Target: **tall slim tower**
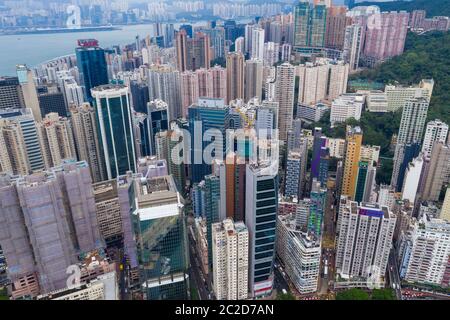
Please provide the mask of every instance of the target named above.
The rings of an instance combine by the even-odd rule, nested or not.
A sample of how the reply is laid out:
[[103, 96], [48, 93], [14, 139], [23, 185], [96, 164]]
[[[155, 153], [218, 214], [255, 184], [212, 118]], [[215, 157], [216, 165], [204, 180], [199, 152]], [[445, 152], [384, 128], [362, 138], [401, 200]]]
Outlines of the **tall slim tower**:
[[91, 89], [98, 86], [108, 84], [108, 76], [107, 65], [105, 57], [105, 51], [98, 46], [98, 41], [94, 39], [83, 39], [78, 41], [78, 46], [76, 49], [76, 53], [77, 63], [81, 81], [84, 88], [85, 99], [91, 103], [93, 98], [92, 99]]
[[135, 147], [132, 118], [129, 93], [128, 87], [121, 85], [105, 85], [97, 87], [92, 90], [98, 130], [102, 153], [102, 158], [104, 159], [108, 179], [112, 179], [127, 172], [136, 170]]
[[39, 104], [36, 87], [34, 81], [33, 72], [25, 65], [17, 65], [16, 69], [19, 82], [22, 89], [23, 96], [24, 102], [24, 107], [31, 109], [34, 117], [36, 121], [40, 121], [42, 119]]
[[286, 142], [287, 140], [287, 132], [292, 128], [293, 112], [294, 99], [295, 81], [295, 67], [289, 63], [286, 62], [277, 67], [276, 76], [276, 100], [279, 105], [278, 123], [279, 133], [279, 140]]
[[227, 55], [226, 63], [227, 75], [227, 103], [233, 100], [238, 99], [244, 99], [244, 56], [240, 53], [236, 52], [232, 52]]
[[349, 67], [351, 71], [358, 69], [361, 52], [363, 41], [363, 29], [361, 25], [357, 24], [354, 24], [346, 26], [345, 31], [343, 49], [343, 58], [345, 62], [349, 64]]
[[248, 259], [249, 237], [248, 230], [243, 222], [235, 222], [231, 219], [227, 219], [222, 222], [213, 224], [212, 231], [212, 247], [213, 263], [214, 267], [213, 272], [213, 286], [216, 298], [219, 300], [243, 300], [248, 298]]
[[429, 121], [426, 127], [424, 138], [422, 146], [422, 151], [425, 156], [430, 156], [435, 142], [446, 142], [449, 126], [445, 123], [440, 120]]
[[387, 207], [381, 207], [377, 205], [361, 204], [360, 206], [356, 203], [343, 196], [340, 200], [338, 226], [339, 234], [337, 239], [336, 262], [335, 264], [336, 270], [344, 282], [371, 278], [374, 285], [384, 286], [384, 275], [386, 270], [397, 218]]
[[159, 99], [167, 103], [169, 110], [169, 115], [170, 119], [177, 119], [182, 117], [181, 89], [180, 86], [180, 72], [167, 65], [152, 65], [148, 71], [148, 79], [149, 101]]
[[73, 105], [70, 109], [71, 115], [71, 120], [76, 149], [78, 153], [78, 158], [81, 160], [87, 161], [94, 182], [98, 182], [106, 180], [106, 172], [100, 148], [100, 141], [98, 135], [98, 130], [95, 119], [95, 114], [94, 110], [89, 103], [85, 103], [78, 107]]
[[349, 126], [347, 127], [346, 140], [345, 154], [344, 163], [344, 170], [342, 180], [341, 195], [347, 196], [351, 199], [354, 199], [356, 190], [358, 171], [358, 167], [360, 159], [360, 155], [362, 142], [363, 133], [360, 127], [356, 127], [352, 128]]
[[263, 64], [262, 60], [255, 59], [251, 59], [246, 61], [245, 66], [245, 101], [248, 102], [251, 98], [256, 98], [261, 102], [262, 94], [263, 70]]
[[170, 121], [169, 118], [168, 105], [164, 101], [157, 99], [149, 102], [147, 108], [147, 129], [146, 131], [149, 135], [148, 139], [150, 143], [150, 150], [152, 155], [156, 155], [156, 146], [155, 137], [157, 133], [168, 130]]
[[61, 164], [64, 159], [77, 159], [77, 157], [73, 135], [72, 127], [69, 119], [60, 116], [56, 113], [50, 113], [45, 116], [42, 122], [37, 123], [37, 130], [45, 164], [47, 169]]
[[187, 116], [187, 108], [191, 105], [198, 102], [199, 94], [199, 78], [196, 72], [188, 71], [184, 71], [186, 72], [181, 73], [180, 79], [181, 83], [181, 91], [182, 111], [183, 109], [182, 115], [185, 119]]
[[247, 165], [246, 179], [246, 210], [245, 223], [249, 231], [249, 289], [252, 297], [258, 297], [270, 295], [272, 291], [274, 278], [273, 271], [273, 266], [275, 255], [275, 247], [276, 223], [278, 208], [278, 160], [271, 163], [261, 164], [251, 164]]
[[263, 55], [264, 51], [264, 33], [265, 35], [264, 29], [260, 28], [253, 28], [252, 31], [252, 35], [251, 42], [252, 40], [251, 51], [251, 56], [250, 54], [251, 59], [257, 59], [262, 61], [264, 57]]
[[402, 117], [398, 134], [396, 147], [394, 155], [394, 160], [393, 171], [390, 185], [400, 192], [403, 182], [404, 172], [409, 162], [418, 155], [419, 151], [420, 151], [419, 146], [422, 139], [423, 133], [429, 105], [429, 99], [424, 97], [420, 97], [416, 98], [412, 98], [407, 100], [403, 108]]
[[7, 109], [3, 110], [0, 110], [0, 122], [2, 123], [4, 136], [7, 148], [9, 148], [10, 155], [15, 154], [11, 161], [14, 163], [12, 167], [19, 168], [26, 168], [26, 171], [21, 171], [21, 174], [28, 174], [30, 171], [41, 170], [45, 168], [36, 127], [35, 119], [30, 109]]

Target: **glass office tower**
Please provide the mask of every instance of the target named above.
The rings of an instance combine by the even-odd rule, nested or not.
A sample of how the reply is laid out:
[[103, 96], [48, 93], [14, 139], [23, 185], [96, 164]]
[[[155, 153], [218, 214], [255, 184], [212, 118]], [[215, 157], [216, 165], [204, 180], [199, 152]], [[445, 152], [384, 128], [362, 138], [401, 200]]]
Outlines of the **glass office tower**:
[[139, 175], [133, 181], [134, 187], [130, 189], [135, 193], [130, 196], [132, 208], [132, 216], [138, 252], [141, 289], [145, 299], [152, 300], [164, 300], [187, 299], [189, 290], [188, 277], [187, 273], [188, 265], [187, 231], [184, 220], [183, 207], [172, 176], [162, 176], [146, 179]]
[[129, 171], [136, 172], [135, 143], [133, 132], [132, 114], [131, 112], [129, 92], [128, 88], [123, 85], [104, 85], [92, 89], [92, 94], [95, 111], [96, 120], [98, 128], [100, 143], [107, 172], [108, 179], [115, 179], [118, 175], [122, 175]]
[[107, 66], [104, 49], [100, 48], [98, 45], [98, 41], [94, 39], [82, 39], [78, 41], [78, 46], [76, 49], [77, 64], [80, 75], [81, 82], [84, 87], [84, 92], [86, 101], [92, 102], [93, 98], [91, 93], [91, 89], [98, 86], [108, 84], [108, 77]]

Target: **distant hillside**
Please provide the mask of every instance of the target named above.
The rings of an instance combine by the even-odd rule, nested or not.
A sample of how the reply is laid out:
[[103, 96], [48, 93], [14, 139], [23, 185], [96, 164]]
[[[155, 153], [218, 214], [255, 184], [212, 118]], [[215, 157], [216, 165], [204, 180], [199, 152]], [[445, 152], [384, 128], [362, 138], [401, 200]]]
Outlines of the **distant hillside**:
[[436, 32], [418, 36], [413, 33], [408, 33], [405, 46], [405, 52], [401, 55], [390, 60], [384, 63], [372, 70], [367, 70], [353, 76], [352, 78], [368, 79], [386, 83], [397, 81], [398, 82], [405, 85], [416, 84], [423, 78], [433, 78], [435, 82], [428, 118], [431, 120], [439, 118], [450, 125], [450, 32], [445, 33], [441, 32]]
[[440, 16], [450, 16], [450, 0], [415, 0], [411, 1], [404, 1], [382, 2], [366, 2], [358, 3], [354, 6], [359, 6], [376, 5], [380, 7], [381, 11], [392, 11], [405, 10], [410, 12], [414, 10], [426, 10], [427, 14], [427, 17]]

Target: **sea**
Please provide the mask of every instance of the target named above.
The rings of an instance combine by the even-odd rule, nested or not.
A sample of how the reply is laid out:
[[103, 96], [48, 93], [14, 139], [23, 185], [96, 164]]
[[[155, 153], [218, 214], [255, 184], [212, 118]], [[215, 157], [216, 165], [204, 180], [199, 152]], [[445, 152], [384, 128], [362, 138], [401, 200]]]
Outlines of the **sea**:
[[[85, 32], [42, 34], [0, 35], [0, 76], [15, 76], [15, 66], [18, 64], [25, 64], [31, 68], [43, 62], [62, 56], [75, 53], [78, 39], [87, 38], [93, 38], [98, 40], [101, 47], [106, 48], [116, 45], [126, 45], [134, 42], [137, 35], [142, 39], [149, 35], [154, 36], [154, 31], [153, 24], [141, 24], [135, 25], [120, 26], [120, 30]], [[190, 24], [194, 26], [207, 26], [207, 21], [198, 21]], [[174, 28], [177, 30], [182, 23], [174, 23]]]

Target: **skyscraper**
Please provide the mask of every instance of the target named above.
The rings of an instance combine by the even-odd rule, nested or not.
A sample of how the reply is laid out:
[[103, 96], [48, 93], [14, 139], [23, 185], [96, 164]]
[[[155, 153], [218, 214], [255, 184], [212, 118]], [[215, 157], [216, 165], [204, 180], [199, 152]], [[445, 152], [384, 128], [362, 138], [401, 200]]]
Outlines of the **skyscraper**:
[[325, 41], [325, 47], [339, 50], [343, 50], [345, 35], [346, 28], [351, 22], [351, 17], [347, 16], [347, 11], [348, 9], [344, 6], [332, 6], [327, 8], [326, 24]]
[[361, 25], [357, 24], [354, 24], [346, 26], [345, 31], [343, 49], [343, 60], [349, 64], [350, 71], [354, 71], [354, 70], [358, 69], [362, 46], [363, 44], [363, 30]]
[[298, 291], [302, 294], [310, 294], [316, 292], [318, 288], [318, 283], [320, 271], [321, 245], [320, 239], [303, 232], [297, 228], [296, 218], [295, 215], [279, 215], [277, 223], [277, 242], [276, 240], [277, 255], [284, 265], [286, 273]]
[[264, 29], [260, 28], [254, 28], [252, 29], [252, 33], [251, 42], [252, 40], [250, 58], [253, 59], [257, 59], [262, 61], [264, 57], [264, 33], [265, 35]]
[[344, 94], [347, 90], [347, 84], [349, 69], [349, 65], [341, 61], [336, 61], [329, 59], [321, 58], [317, 58], [314, 63], [307, 62], [307, 63], [296, 66], [296, 72], [299, 77], [298, 98], [298, 103], [308, 105], [314, 104], [326, 100], [330, 102], [337, 98], [339, 95]]
[[400, 272], [400, 278], [410, 283], [433, 284], [433, 285], [445, 287], [446, 278], [448, 267], [448, 258], [450, 251], [450, 224], [447, 220], [434, 219], [426, 215], [419, 220], [415, 222], [410, 226], [410, 230], [403, 235], [400, 247], [402, 249], [399, 256]]
[[293, 112], [294, 99], [295, 81], [295, 67], [289, 63], [286, 62], [277, 67], [276, 76], [276, 100], [279, 105], [278, 123], [279, 135], [279, 139], [286, 142], [287, 138], [287, 132], [292, 128]]
[[307, 155], [306, 144], [302, 144], [303, 148], [295, 150], [290, 150], [287, 155], [286, 166], [285, 186], [284, 195], [287, 197], [294, 197], [301, 200], [304, 189], [305, 179], [306, 163]]
[[23, 95], [24, 103], [23, 107], [31, 109], [31, 110], [36, 121], [40, 121], [42, 119], [41, 116], [36, 88], [34, 80], [33, 73], [26, 65], [17, 65], [16, 70], [18, 78]]
[[61, 165], [61, 164], [64, 159], [71, 159], [76, 160], [77, 158], [72, 128], [70, 120], [64, 117], [60, 117], [57, 113], [48, 113], [41, 122], [37, 123], [37, 130], [40, 144], [45, 165], [48, 170], [52, 167]]
[[327, 189], [321, 186], [321, 183], [315, 179], [313, 179], [311, 189], [310, 196], [309, 211], [307, 228], [308, 234], [311, 234], [318, 238], [320, 238], [322, 234], [322, 226], [324, 218], [325, 209], [326, 203]]
[[98, 46], [98, 41], [94, 39], [84, 39], [82, 40], [78, 40], [78, 46], [76, 49], [76, 54], [78, 69], [80, 74], [81, 84], [83, 85], [85, 97], [87, 101], [92, 102], [93, 98], [92, 99], [91, 89], [98, 86], [108, 84], [108, 76], [107, 67], [104, 50]]
[[372, 17], [369, 21], [376, 19], [376, 27], [368, 26], [365, 31], [365, 38], [363, 54], [363, 58], [366, 65], [371, 66], [388, 59], [403, 53], [408, 26], [409, 14], [410, 13], [403, 11], [398, 12], [393, 11], [389, 12], [384, 12], [376, 14], [376, 18]]
[[328, 178], [328, 170], [329, 154], [329, 150], [326, 145], [327, 144], [327, 140], [326, 136], [322, 135], [322, 129], [317, 127], [314, 130], [313, 151], [311, 165], [311, 181], [315, 178], [320, 182], [322, 186], [326, 186]]
[[361, 286], [361, 282], [367, 285], [367, 279], [371, 277], [371, 283], [375, 286], [384, 286], [384, 277], [387, 265], [396, 222], [396, 215], [391, 212], [387, 207], [380, 207], [377, 205], [361, 204], [351, 201], [343, 195], [340, 200], [338, 222], [338, 229], [336, 257], [336, 261], [335, 265], [337, 274], [341, 277], [341, 281], [348, 284], [347, 286]]
[[64, 93], [60, 91], [57, 85], [49, 85], [47, 86], [40, 86], [38, 89], [39, 92], [38, 97], [40, 112], [43, 118], [49, 113], [56, 112], [62, 117], [68, 117], [68, 107], [67, 109]]
[[22, 91], [20, 85], [18, 77], [0, 77], [0, 109], [13, 108], [23, 108], [25, 103], [24, 104], [24, 99]]
[[[35, 272], [38, 276], [40, 293], [46, 293], [50, 291], [65, 288], [67, 279], [66, 268], [77, 262], [76, 254], [85, 253], [103, 246], [103, 240], [100, 235], [96, 218], [94, 197], [89, 169], [86, 162], [69, 161], [48, 171], [21, 177], [14, 181], [7, 177], [3, 181], [1, 203], [10, 203], [6, 212], [14, 213], [15, 220], [8, 220], [5, 228], [11, 231], [16, 229], [20, 238], [20, 231], [25, 229], [28, 235], [28, 240], [22, 246], [20, 251], [14, 250], [10, 251], [8, 242], [4, 243], [2, 238], [1, 244], [7, 253], [12, 255], [10, 268], [13, 276], [19, 275], [24, 271]], [[32, 261], [26, 257], [31, 251], [33, 256]], [[5, 212], [1, 210], [0, 215]]]
[[244, 99], [244, 58], [243, 54], [236, 52], [232, 52], [227, 55], [226, 63], [227, 77], [227, 103], [233, 100], [238, 99]]
[[360, 155], [363, 135], [362, 131], [360, 127], [353, 127], [347, 126], [344, 166], [343, 179], [341, 189], [341, 195], [350, 197], [348, 199], [354, 199], [356, 190], [358, 171], [358, 166], [360, 159]]
[[112, 179], [127, 172], [128, 171], [136, 171], [135, 144], [133, 133], [133, 127], [129, 93], [128, 87], [121, 85], [104, 85], [92, 89], [92, 96], [94, 100], [94, 105], [97, 125], [102, 155], [102, 159], [104, 160], [108, 179]]
[[160, 176], [147, 179], [143, 173], [136, 176], [119, 176], [119, 182], [129, 193], [134, 194], [129, 206], [133, 207], [132, 217], [139, 261], [139, 274], [140, 288], [145, 299], [152, 300], [162, 300], [187, 299], [189, 289], [187, 269], [188, 263], [187, 230], [185, 224], [182, 204], [172, 176]]
[[196, 32], [193, 37], [188, 37], [186, 30], [181, 29], [177, 34], [176, 37], [177, 65], [180, 72], [183, 72], [187, 70], [194, 71], [200, 68], [204, 68], [208, 69], [210, 66], [211, 57], [210, 50], [210, 39], [208, 35], [204, 33], [200, 32]]
[[169, 119], [177, 119], [182, 117], [182, 109], [180, 81], [180, 75], [179, 71], [175, 70], [169, 65], [152, 65], [148, 71], [148, 79], [149, 99], [150, 101], [159, 99], [167, 103], [169, 112]]
[[185, 119], [187, 115], [187, 108], [191, 105], [198, 102], [199, 94], [199, 78], [197, 72], [186, 71], [180, 74], [181, 90], [182, 111], [182, 115]]
[[213, 289], [217, 300], [245, 300], [248, 296], [248, 259], [249, 237], [248, 230], [243, 222], [235, 222], [231, 219], [227, 219], [222, 222], [213, 224], [212, 229], [212, 247], [213, 263], [214, 267], [213, 272]]
[[92, 108], [88, 102], [78, 107], [73, 105], [70, 109], [71, 117], [71, 121], [76, 149], [77, 150], [78, 158], [87, 162], [90, 170], [93, 181], [96, 182], [106, 180], [106, 169], [104, 165], [104, 162], [100, 148], [100, 143], [98, 129], [96, 124], [94, 108]]
[[247, 165], [246, 176], [246, 210], [245, 223], [249, 231], [249, 288], [252, 297], [259, 297], [268, 295], [272, 292], [274, 276], [273, 273], [273, 266], [275, 254], [276, 223], [278, 207], [278, 160], [271, 163], [263, 164], [251, 164]]
[[446, 142], [449, 126], [445, 123], [438, 119], [433, 121], [428, 122], [426, 128], [423, 142], [422, 147], [422, 152], [426, 156], [430, 156], [435, 142]]
[[450, 145], [442, 142], [436, 142], [432, 150], [430, 161], [428, 165], [424, 188], [421, 196], [422, 200], [435, 201], [439, 201], [444, 186], [450, 184]]
[[327, 9], [325, 5], [318, 4], [320, 5], [311, 6], [308, 1], [301, 0], [294, 8], [294, 46], [299, 47], [324, 47], [327, 21]]
[[[211, 173], [211, 162], [207, 161], [204, 156], [204, 152], [206, 147], [211, 144], [215, 149], [213, 157], [223, 160], [225, 152], [225, 133], [228, 126], [229, 107], [224, 104], [223, 100], [215, 99], [201, 99], [197, 105], [193, 105], [188, 108], [189, 128], [191, 136], [191, 179], [193, 183], [199, 183], [207, 175]], [[210, 129], [216, 129], [222, 134], [219, 136], [214, 136], [214, 142], [212, 136], [213, 132], [210, 130], [207, 136], [205, 133]]]
[[44, 169], [45, 165], [43, 159], [35, 122], [31, 109], [5, 109], [0, 111], [0, 126], [4, 136], [6, 147], [10, 156], [10, 160], [13, 168], [13, 172], [16, 172], [25, 175], [32, 171]]
[[[396, 147], [394, 157], [393, 171], [390, 185], [400, 191], [402, 186], [404, 171], [407, 165], [413, 158], [417, 156], [420, 149], [418, 148], [422, 138], [429, 105], [429, 98], [420, 97], [407, 100], [403, 108], [402, 117], [398, 134]], [[411, 157], [407, 156], [407, 149], [411, 149]]]
[[244, 95], [246, 102], [253, 98], [257, 98], [261, 102], [262, 94], [263, 70], [263, 64], [262, 60], [255, 59], [251, 59], [246, 61], [245, 66], [245, 83], [244, 90], [245, 94]]
[[151, 154], [154, 155], [156, 154], [156, 146], [155, 137], [157, 133], [168, 130], [170, 121], [169, 118], [168, 105], [164, 101], [157, 99], [149, 102], [147, 108], [147, 124], [148, 128], [146, 131], [148, 132], [150, 144]]

